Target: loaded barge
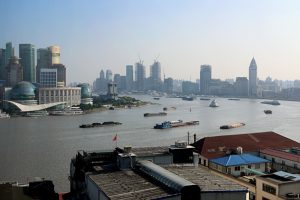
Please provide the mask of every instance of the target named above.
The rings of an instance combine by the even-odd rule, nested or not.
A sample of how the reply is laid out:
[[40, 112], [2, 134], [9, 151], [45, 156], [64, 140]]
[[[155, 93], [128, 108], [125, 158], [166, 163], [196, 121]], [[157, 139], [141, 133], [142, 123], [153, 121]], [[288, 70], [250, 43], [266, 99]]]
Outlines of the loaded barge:
[[165, 112], [161, 112], [157, 113], [145, 113], [144, 116], [145, 117], [160, 116], [165, 116], [168, 114]]
[[111, 126], [115, 125], [119, 125], [123, 124], [119, 122], [109, 121], [107, 122], [100, 123], [84, 124], [80, 125], [79, 128], [91, 128], [98, 127]]
[[235, 124], [225, 125], [220, 126], [220, 129], [228, 129], [242, 127], [240, 126], [245, 126], [245, 123], [233, 123]]
[[160, 124], [156, 124], [154, 127], [154, 129], [163, 129], [172, 128], [186, 126], [195, 125], [199, 125], [199, 121], [193, 121], [183, 122], [182, 120], [179, 120], [175, 121], [167, 121], [163, 122]]

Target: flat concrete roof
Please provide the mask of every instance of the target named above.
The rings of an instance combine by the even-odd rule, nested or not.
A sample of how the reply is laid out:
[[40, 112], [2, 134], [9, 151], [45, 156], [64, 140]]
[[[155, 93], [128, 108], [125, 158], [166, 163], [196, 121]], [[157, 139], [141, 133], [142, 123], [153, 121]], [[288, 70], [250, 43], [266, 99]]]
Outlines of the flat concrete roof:
[[175, 165], [171, 165], [169, 166], [164, 166], [164, 168], [193, 183], [198, 185], [200, 188], [202, 193], [203, 192], [222, 192], [237, 191], [235, 192], [241, 191], [245, 191], [248, 189], [236, 183], [219, 176], [215, 175], [214, 174], [210, 172], [210, 170], [204, 167], [199, 165], [198, 167], [191, 166]]
[[134, 200], [151, 199], [155, 199], [177, 194], [172, 191], [155, 182], [136, 172], [131, 170], [126, 170], [122, 171], [116, 170], [114, 171], [104, 171], [98, 174], [88, 175], [94, 183], [96, 183], [101, 190], [112, 200]]

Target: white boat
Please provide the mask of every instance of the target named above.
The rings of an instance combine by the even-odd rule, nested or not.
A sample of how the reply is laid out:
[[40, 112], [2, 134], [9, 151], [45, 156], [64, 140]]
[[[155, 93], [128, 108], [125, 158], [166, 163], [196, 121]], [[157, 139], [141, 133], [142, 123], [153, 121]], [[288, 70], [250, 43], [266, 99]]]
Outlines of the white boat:
[[39, 110], [37, 111], [33, 111], [24, 113], [23, 116], [30, 117], [40, 117], [47, 116], [50, 114], [45, 110]]
[[3, 113], [0, 109], [0, 119], [3, 118], [10, 118], [10, 115], [4, 112]]
[[209, 107], [218, 107], [219, 106], [214, 98], [209, 105]]
[[277, 105], [280, 105], [279, 101], [275, 100], [270, 100], [272, 101], [266, 101], [260, 102], [263, 104]]
[[83, 111], [79, 108], [81, 107], [67, 107], [69, 108], [65, 108], [64, 110], [55, 110], [50, 112], [50, 115], [64, 116], [73, 115], [79, 115], [83, 114]]

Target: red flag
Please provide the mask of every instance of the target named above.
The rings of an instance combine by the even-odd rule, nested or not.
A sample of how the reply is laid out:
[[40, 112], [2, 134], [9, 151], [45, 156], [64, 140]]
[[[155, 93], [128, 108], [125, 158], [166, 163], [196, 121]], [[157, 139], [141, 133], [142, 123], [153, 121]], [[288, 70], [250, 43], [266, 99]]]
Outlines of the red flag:
[[113, 141], [117, 141], [117, 134], [116, 134], [113, 139]]

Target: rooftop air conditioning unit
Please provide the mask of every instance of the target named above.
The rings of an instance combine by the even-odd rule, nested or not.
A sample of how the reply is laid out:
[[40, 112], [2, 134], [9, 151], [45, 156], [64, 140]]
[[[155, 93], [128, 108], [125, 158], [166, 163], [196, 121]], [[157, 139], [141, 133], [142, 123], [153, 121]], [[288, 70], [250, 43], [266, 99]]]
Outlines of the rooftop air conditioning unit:
[[176, 141], [175, 143], [175, 147], [182, 148], [186, 148], [187, 146], [187, 142], [183, 141]]

